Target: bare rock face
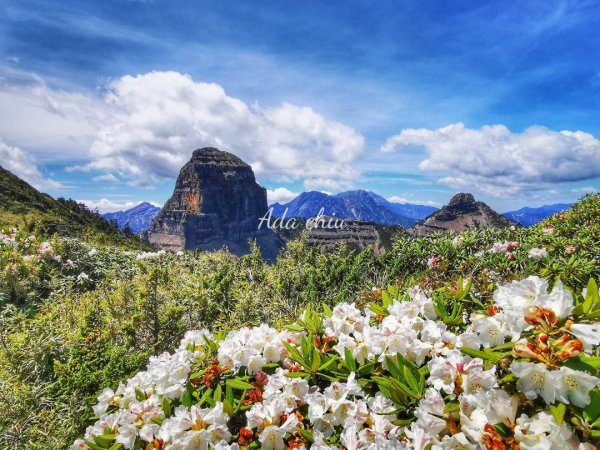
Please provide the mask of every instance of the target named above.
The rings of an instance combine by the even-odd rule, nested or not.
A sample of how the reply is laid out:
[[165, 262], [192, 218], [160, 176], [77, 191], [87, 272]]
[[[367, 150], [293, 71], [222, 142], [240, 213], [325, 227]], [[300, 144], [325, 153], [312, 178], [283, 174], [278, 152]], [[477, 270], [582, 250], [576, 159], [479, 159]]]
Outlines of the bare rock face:
[[210, 147], [195, 150], [190, 161], [183, 166], [177, 179], [173, 194], [153, 221], [148, 234], [149, 241], [168, 250], [177, 251], [185, 249], [194, 250], [215, 250], [227, 246], [232, 253], [239, 255], [249, 252], [248, 240], [255, 240], [266, 259], [273, 259], [284, 242], [270, 230], [258, 230], [259, 220], [267, 211], [267, 203], [266, 190], [256, 182], [252, 168], [235, 155]]
[[415, 236], [422, 236], [430, 233], [437, 232], [455, 231], [460, 232], [470, 228], [506, 228], [512, 225], [518, 226], [518, 225], [492, 210], [488, 205], [482, 202], [477, 202], [471, 193], [459, 193], [454, 196], [448, 204], [422, 221], [418, 223], [409, 229], [409, 233]]
[[315, 228], [308, 231], [306, 242], [309, 246], [313, 245], [322, 247], [326, 250], [332, 250], [344, 242], [350, 250], [362, 251], [370, 247], [376, 255], [382, 254], [391, 248], [394, 236], [404, 232], [404, 228], [400, 225], [394, 226], [385, 226], [367, 222], [349, 220], [345, 220], [343, 229]]

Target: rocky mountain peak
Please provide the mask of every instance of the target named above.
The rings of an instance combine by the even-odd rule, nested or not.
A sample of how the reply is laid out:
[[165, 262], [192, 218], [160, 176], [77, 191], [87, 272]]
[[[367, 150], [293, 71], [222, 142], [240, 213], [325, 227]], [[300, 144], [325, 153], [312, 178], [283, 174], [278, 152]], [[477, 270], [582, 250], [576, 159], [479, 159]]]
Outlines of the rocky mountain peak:
[[149, 241], [170, 250], [193, 249], [210, 250], [219, 249], [226, 245], [234, 254], [243, 254], [249, 251], [248, 239], [255, 239], [263, 251], [263, 255], [270, 259], [275, 256], [281, 244], [276, 235], [268, 230], [258, 230], [259, 219], [267, 213], [267, 203], [266, 190], [256, 182], [252, 168], [235, 155], [212, 147], [205, 147], [193, 151], [191, 159], [183, 166], [177, 179], [173, 194], [153, 221], [149, 233]]
[[468, 193], [456, 193], [449, 202], [448, 206], [452, 207], [456, 207], [469, 206], [476, 204], [475, 198], [472, 194]]
[[234, 154], [211, 147], [203, 147], [193, 151], [192, 156], [188, 164], [192, 163], [208, 165], [215, 165], [223, 167], [248, 167], [251, 171], [251, 167]]

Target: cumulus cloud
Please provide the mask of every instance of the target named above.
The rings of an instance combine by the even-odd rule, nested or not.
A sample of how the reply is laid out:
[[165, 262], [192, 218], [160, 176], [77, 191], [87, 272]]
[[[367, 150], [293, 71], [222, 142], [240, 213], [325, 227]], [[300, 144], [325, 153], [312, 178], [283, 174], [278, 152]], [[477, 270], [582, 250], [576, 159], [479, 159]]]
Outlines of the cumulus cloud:
[[188, 160], [193, 149], [204, 146], [214, 146], [234, 153], [253, 166], [257, 175], [284, 181], [304, 179], [312, 186], [327, 187], [334, 183], [348, 184], [360, 174], [351, 164], [363, 151], [364, 138], [349, 126], [327, 119], [310, 108], [285, 103], [277, 107], [264, 108], [258, 105], [251, 105], [228, 95], [220, 85], [195, 81], [189, 76], [174, 72], [152, 72], [143, 75], [122, 77], [111, 83], [103, 100], [105, 106], [110, 112], [103, 121], [90, 148], [90, 162], [74, 168], [80, 170], [113, 171], [136, 186], [150, 186], [158, 180], [175, 178], [183, 164]]
[[292, 200], [297, 197], [299, 193], [294, 192], [282, 187], [280, 187], [273, 190], [267, 190], [267, 199], [269, 204], [277, 203], [286, 203]]
[[[78, 199], [77, 202], [85, 204], [89, 209], [93, 210], [97, 210], [101, 213], [106, 213], [110, 212], [123, 211], [129, 209], [142, 203], [142, 201], [137, 201], [115, 202], [111, 200], [104, 198], [99, 199], [101, 200], [96, 200]], [[147, 202], [155, 206], [160, 207], [163, 205], [155, 202]]]
[[415, 200], [397, 196], [392, 196], [387, 198], [388, 201], [392, 203], [405, 204], [412, 204], [439, 207], [440, 205], [441, 204], [433, 201], [429, 201]]
[[553, 131], [541, 126], [533, 126], [520, 133], [514, 133], [502, 125], [485, 126], [479, 129], [468, 129], [461, 122], [439, 129], [407, 129], [388, 139], [381, 149], [386, 154], [407, 146], [418, 146], [425, 150], [427, 157], [418, 164], [421, 170], [447, 173], [438, 181], [458, 190], [471, 189], [497, 197], [509, 197], [521, 192], [562, 183], [586, 180], [600, 176], [600, 141], [590, 134], [579, 131]]
[[58, 189], [62, 187], [60, 183], [44, 177], [40, 171], [35, 160], [32, 156], [21, 149], [7, 144], [0, 140], [0, 164], [6, 169], [12, 172], [30, 184], [37, 189], [41, 190], [52, 189]]

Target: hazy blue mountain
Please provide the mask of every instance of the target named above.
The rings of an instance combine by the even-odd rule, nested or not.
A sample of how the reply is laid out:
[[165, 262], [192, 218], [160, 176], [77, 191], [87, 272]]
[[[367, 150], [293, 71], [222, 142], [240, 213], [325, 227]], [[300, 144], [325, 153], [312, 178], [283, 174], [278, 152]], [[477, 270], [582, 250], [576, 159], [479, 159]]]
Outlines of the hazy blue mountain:
[[291, 201], [285, 204], [273, 203], [272, 207], [274, 216], [281, 217], [287, 208], [286, 217], [299, 217], [307, 219], [316, 216], [323, 207], [326, 216], [334, 216], [346, 219], [371, 222], [383, 225], [401, 225], [408, 228], [437, 210], [433, 207], [413, 204], [398, 204], [389, 202], [384, 198], [372, 192], [363, 190], [354, 190], [333, 195], [312, 191], [303, 193]]
[[116, 220], [118, 225], [121, 229], [128, 225], [134, 233], [139, 233], [149, 228], [152, 221], [156, 215], [160, 212], [161, 208], [155, 206], [149, 203], [145, 202], [127, 210], [103, 214], [103, 217], [108, 220]]
[[569, 209], [573, 205], [569, 204], [552, 204], [550, 205], [545, 205], [538, 207], [524, 207], [518, 210], [506, 212], [502, 214], [505, 217], [527, 227], [536, 224], [542, 220], [562, 211]]

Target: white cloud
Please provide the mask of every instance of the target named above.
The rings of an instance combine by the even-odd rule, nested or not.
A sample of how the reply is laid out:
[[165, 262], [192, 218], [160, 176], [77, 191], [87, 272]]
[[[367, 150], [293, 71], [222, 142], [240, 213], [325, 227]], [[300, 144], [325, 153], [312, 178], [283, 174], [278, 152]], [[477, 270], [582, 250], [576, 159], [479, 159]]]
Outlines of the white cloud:
[[304, 187], [309, 191], [333, 192], [346, 190], [352, 187], [354, 179], [343, 179], [339, 180], [323, 177], [318, 178], [309, 178], [304, 180]]
[[283, 181], [309, 179], [312, 186], [327, 187], [335, 183], [348, 184], [360, 174], [351, 164], [363, 151], [364, 138], [353, 129], [341, 123], [328, 120], [310, 108], [285, 103], [278, 107], [266, 108], [256, 105], [249, 105], [227, 94], [220, 85], [194, 81], [190, 76], [174, 72], [153, 72], [142, 75], [123, 77], [112, 82], [104, 98], [105, 106], [110, 110], [90, 147], [90, 162], [76, 168], [80, 170], [113, 171], [136, 186], [148, 186], [158, 180], [175, 178], [182, 165], [190, 158], [192, 149], [204, 146], [214, 146], [234, 153], [253, 166], [257, 175]]
[[38, 190], [54, 189], [58, 189], [63, 186], [59, 183], [44, 177], [40, 171], [34, 158], [20, 148], [9, 145], [0, 140], [0, 164], [6, 169], [12, 172], [19, 177], [26, 181]]
[[279, 203], [286, 203], [296, 198], [299, 194], [282, 187], [280, 187], [273, 190], [267, 190], [267, 195], [268, 203], [271, 204], [278, 202]]
[[108, 182], [112, 182], [114, 183], [119, 182], [119, 180], [116, 176], [111, 173], [101, 175], [93, 177], [92, 176], [92, 180], [98, 182], [104, 181]]
[[439, 207], [440, 205], [441, 204], [433, 201], [427, 201], [415, 200], [397, 196], [392, 196], [386, 199], [391, 203], [406, 204], [412, 204]]
[[0, 81], [0, 134], [5, 139], [31, 151], [41, 160], [83, 160], [87, 158], [88, 149], [94, 141], [98, 123], [102, 123], [108, 115], [108, 110], [101, 100], [83, 93], [72, 92], [49, 88], [44, 82], [34, 75], [20, 72], [10, 72], [11, 83]]
[[510, 197], [524, 191], [552, 186], [558, 183], [587, 180], [600, 176], [600, 141], [590, 134], [579, 131], [553, 131], [541, 126], [533, 126], [520, 133], [514, 133], [502, 125], [485, 126], [480, 129], [467, 129], [461, 122], [439, 129], [407, 129], [388, 139], [381, 149], [386, 154], [406, 146], [418, 146], [424, 148], [428, 156], [418, 164], [421, 170], [448, 173], [438, 181], [459, 190], [474, 190], [497, 197]]
[[[93, 210], [97, 209], [101, 213], [106, 213], [110, 212], [123, 211], [129, 209], [142, 203], [142, 201], [137, 201], [115, 202], [105, 198], [101, 198], [100, 200], [94, 200], [78, 199], [77, 202], [85, 204], [89, 209]], [[155, 202], [147, 202], [155, 206], [160, 207], [163, 205]]]
[[590, 186], [586, 186], [588, 187], [576, 188], [571, 190], [571, 193], [579, 194], [583, 194], [594, 193], [599, 191], [599, 188]]

